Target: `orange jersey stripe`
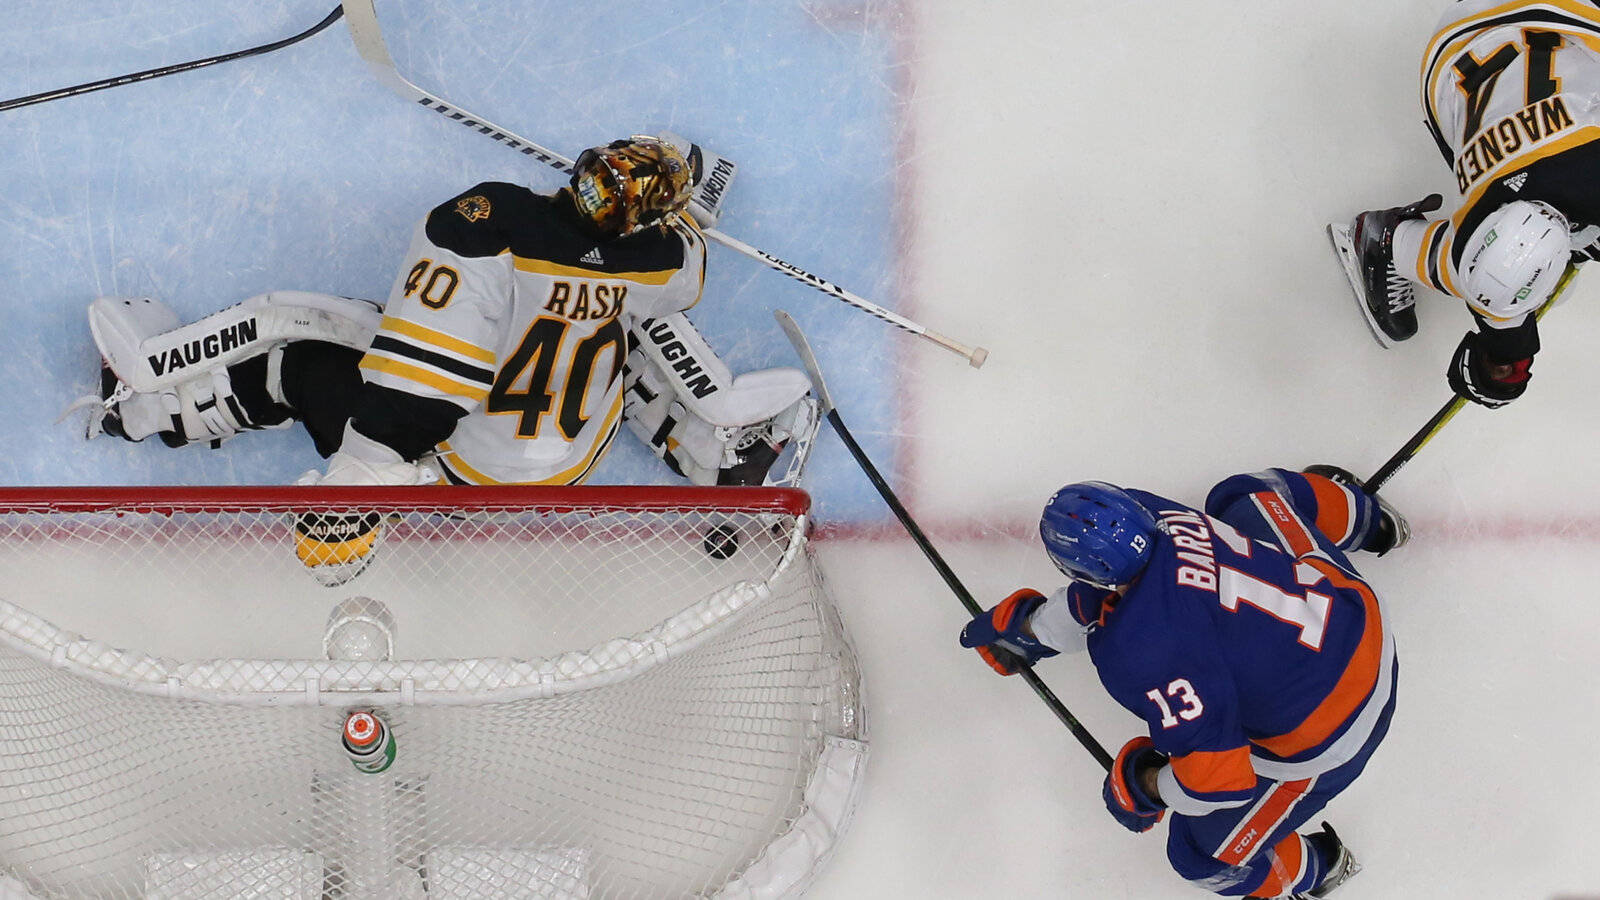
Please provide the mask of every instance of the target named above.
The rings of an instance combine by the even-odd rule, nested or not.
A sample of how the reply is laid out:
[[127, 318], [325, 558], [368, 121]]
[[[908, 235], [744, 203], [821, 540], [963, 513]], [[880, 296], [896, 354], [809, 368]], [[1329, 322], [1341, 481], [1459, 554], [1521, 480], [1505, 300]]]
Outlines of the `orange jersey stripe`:
[[1196, 751], [1170, 758], [1170, 763], [1174, 774], [1184, 789], [1195, 794], [1247, 791], [1256, 787], [1257, 779], [1251, 763], [1249, 746], [1243, 746], [1224, 751]]
[[1290, 833], [1269, 850], [1270, 866], [1268, 876], [1262, 885], [1246, 896], [1257, 898], [1277, 898], [1288, 892], [1304, 873], [1304, 849], [1301, 836], [1296, 833]]
[[1348, 537], [1353, 524], [1350, 507], [1350, 498], [1345, 489], [1330, 479], [1323, 476], [1307, 474], [1305, 478], [1312, 488], [1317, 505], [1315, 526], [1337, 544]]
[[1283, 498], [1274, 491], [1261, 491], [1252, 496], [1265, 514], [1269, 522], [1284, 538], [1288, 545], [1284, 548], [1298, 558], [1318, 548], [1315, 541], [1298, 517], [1292, 512]]
[[1216, 858], [1227, 865], [1240, 865], [1252, 856], [1256, 848], [1256, 838], [1263, 838], [1275, 828], [1313, 782], [1310, 778], [1278, 785], [1257, 807], [1255, 813], [1237, 827], [1234, 834], [1239, 835], [1217, 854]]
[[1311, 557], [1303, 561], [1323, 574], [1334, 587], [1354, 590], [1362, 599], [1366, 616], [1362, 635], [1350, 660], [1335, 687], [1307, 717], [1301, 724], [1287, 734], [1252, 741], [1257, 745], [1280, 757], [1292, 757], [1324, 742], [1351, 717], [1375, 688], [1383, 656], [1384, 640], [1381, 616], [1376, 597], [1367, 585], [1347, 576], [1331, 563], [1323, 559]]

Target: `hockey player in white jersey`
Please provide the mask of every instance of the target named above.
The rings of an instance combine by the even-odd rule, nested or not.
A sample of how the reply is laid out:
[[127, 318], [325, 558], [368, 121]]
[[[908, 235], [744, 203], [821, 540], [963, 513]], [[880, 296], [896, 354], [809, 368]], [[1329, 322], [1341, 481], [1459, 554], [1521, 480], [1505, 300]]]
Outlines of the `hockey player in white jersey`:
[[1569, 263], [1600, 256], [1600, 83], [1600, 7], [1580, 0], [1455, 0], [1448, 5], [1422, 60], [1422, 98], [1427, 124], [1454, 175], [1461, 201], [1447, 218], [1427, 219], [1443, 202], [1437, 194], [1406, 206], [1362, 212], [1347, 226], [1331, 226], [1333, 241], [1373, 334], [1384, 347], [1411, 337], [1418, 328], [1413, 285], [1419, 283], [1465, 300], [1477, 326], [1462, 338], [1447, 368], [1447, 379], [1457, 395], [1494, 409], [1524, 394], [1539, 345], [1536, 313], [1551, 298]]
[[[90, 307], [90, 326], [107, 364], [89, 435], [105, 432], [137, 442], [154, 434], [170, 446], [222, 441], [242, 431], [303, 423], [329, 464], [302, 481], [335, 484], [574, 484], [589, 478], [624, 420], [672, 469], [699, 484], [760, 484], [790, 438], [808, 441], [817, 424], [816, 409], [805, 374], [785, 367], [733, 376], [683, 314], [702, 296], [706, 245], [694, 217], [713, 220], [721, 191], [701, 204], [687, 156], [668, 140], [637, 136], [583, 152], [567, 187], [547, 196], [509, 183], [482, 183], [437, 207], [420, 223], [386, 305], [304, 292], [264, 294], [184, 327], [159, 301], [101, 298]], [[301, 557], [310, 565], [342, 566], [364, 556], [375, 522], [327, 519], [301, 528]]]

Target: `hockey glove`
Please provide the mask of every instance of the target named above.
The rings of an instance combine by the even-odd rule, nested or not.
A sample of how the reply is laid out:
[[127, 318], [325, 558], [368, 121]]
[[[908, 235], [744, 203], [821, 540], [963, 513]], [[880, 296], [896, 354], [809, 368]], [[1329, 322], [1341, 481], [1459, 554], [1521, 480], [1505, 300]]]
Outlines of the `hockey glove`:
[[688, 210], [697, 224], [704, 228], [714, 227], [721, 215], [723, 202], [736, 173], [737, 166], [733, 161], [708, 150], [674, 133], [663, 131], [659, 137], [678, 150], [689, 164], [691, 172], [691, 193]]
[[1481, 348], [1482, 334], [1473, 330], [1464, 335], [1453, 356], [1447, 372], [1448, 383], [1457, 395], [1489, 408], [1498, 408], [1508, 404], [1522, 395], [1531, 376], [1531, 357], [1498, 364], [1486, 359]]
[[974, 648], [993, 669], [1002, 675], [1011, 675], [1041, 659], [1057, 655], [1057, 651], [1046, 646], [1025, 629], [1028, 619], [1047, 599], [1037, 591], [1025, 588], [1015, 592], [996, 606], [973, 619], [962, 631], [959, 641], [963, 647]]
[[1120, 751], [1104, 782], [1103, 795], [1108, 811], [1124, 828], [1137, 833], [1148, 831], [1161, 821], [1165, 813], [1165, 805], [1147, 795], [1140, 784], [1140, 777], [1146, 770], [1163, 765], [1168, 757], [1155, 749], [1152, 740], [1145, 735], [1129, 740]]

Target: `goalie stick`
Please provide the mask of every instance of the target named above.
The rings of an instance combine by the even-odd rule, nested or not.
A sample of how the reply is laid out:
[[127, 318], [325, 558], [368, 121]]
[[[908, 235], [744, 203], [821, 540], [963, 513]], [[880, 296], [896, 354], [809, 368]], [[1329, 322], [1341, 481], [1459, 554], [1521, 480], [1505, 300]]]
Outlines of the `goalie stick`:
[[[509, 131], [423, 90], [400, 74], [387, 49], [372, 0], [343, 0], [346, 21], [358, 52], [381, 82], [401, 96], [438, 113], [523, 154], [570, 175], [573, 168], [573, 160]], [[981, 347], [969, 347], [861, 297], [845, 288], [713, 228], [704, 228], [705, 235], [786, 275], [914, 335], [921, 337], [967, 359], [974, 368], [983, 366], [989, 352]]]
[[295, 44], [320, 32], [343, 15], [343, 6], [334, 8], [323, 20], [310, 28], [288, 38], [239, 51], [143, 71], [26, 96], [0, 102], [0, 111], [18, 108], [196, 69], [216, 64], [270, 52]]
[[[1362, 490], [1369, 494], [1375, 493], [1426, 444], [1465, 406], [1467, 398], [1454, 394], [1372, 477], [1362, 484]], [[1549, 299], [1534, 315], [1540, 320], [1556, 303], [1571, 282], [1577, 271], [1577, 266], [1569, 264], [1558, 282]]]
[[[815, 356], [796, 322], [782, 309], [773, 313], [800, 357], [818, 395], [821, 410], [850, 453], [916, 544], [969, 613], [975, 617], [983, 614], [983, 610], [917, 524], [851, 434], [842, 419], [827, 388]], [[1113, 764], [1113, 758], [1064, 705], [1031, 667], [1023, 667], [1018, 672], [1040, 698], [1102, 767], [1109, 771]]]

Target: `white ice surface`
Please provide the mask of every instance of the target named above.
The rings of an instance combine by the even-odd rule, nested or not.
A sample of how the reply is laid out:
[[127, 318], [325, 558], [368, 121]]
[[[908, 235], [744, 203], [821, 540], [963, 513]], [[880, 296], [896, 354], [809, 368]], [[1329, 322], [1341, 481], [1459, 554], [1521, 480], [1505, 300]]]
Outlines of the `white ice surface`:
[[[697, 319], [737, 369], [793, 363], [769, 310], [789, 308], [813, 337], [846, 419], [977, 597], [989, 604], [1024, 582], [1048, 589], [1055, 576], [1030, 536], [1039, 505], [1062, 482], [1099, 477], [1198, 501], [1213, 481], [1234, 471], [1328, 460], [1370, 474], [1447, 398], [1443, 364], [1469, 319], [1459, 303], [1423, 296], [1419, 338], [1386, 352], [1366, 335], [1326, 241], [1324, 223], [1453, 184], [1419, 120], [1416, 64], [1440, 5], [1434, 0], [1173, 3], [741, 0], [712, 4], [622, 2], [591, 10], [547, 2], [379, 0], [396, 58], [415, 82], [495, 121], [566, 152], [632, 130], [666, 127], [705, 141], [742, 164], [724, 229], [992, 354], [982, 371], [722, 249]], [[391, 97], [366, 74], [340, 27], [281, 53], [0, 115], [0, 384], [0, 426], [10, 440], [0, 483], [277, 483], [319, 462], [300, 434], [251, 435], [217, 452], [80, 441], [53, 416], [94, 381], [83, 307], [97, 293], [157, 293], [190, 318], [258, 291], [288, 287], [377, 296], [386, 292], [412, 222], [431, 205], [484, 177], [559, 183], [498, 146]], [[1596, 587], [1597, 445], [1596, 286], [1584, 276], [1549, 319], [1529, 396], [1501, 412], [1467, 408], [1385, 491], [1413, 518], [1414, 545], [1367, 568], [1389, 603], [1401, 655], [1400, 701], [1392, 733], [1361, 780], [1327, 810], [1367, 866], [1342, 899], [1600, 897], [1590, 814], [1600, 798]], [[1201, 897], [1166, 868], [1161, 834], [1130, 836], [1100, 810], [1100, 771], [1023, 684], [997, 678], [954, 641], [965, 616], [834, 440], [825, 436], [811, 475], [827, 535], [820, 548], [867, 673], [872, 746], [863, 805], [814, 897]], [[11, 1], [0, 34], [0, 98], [266, 42], [309, 26], [331, 3], [279, 0], [225, 7], [201, 0]], [[1078, 657], [1040, 667], [1056, 694], [1111, 749], [1136, 731]], [[620, 441], [606, 480], [661, 477], [638, 448]]]

